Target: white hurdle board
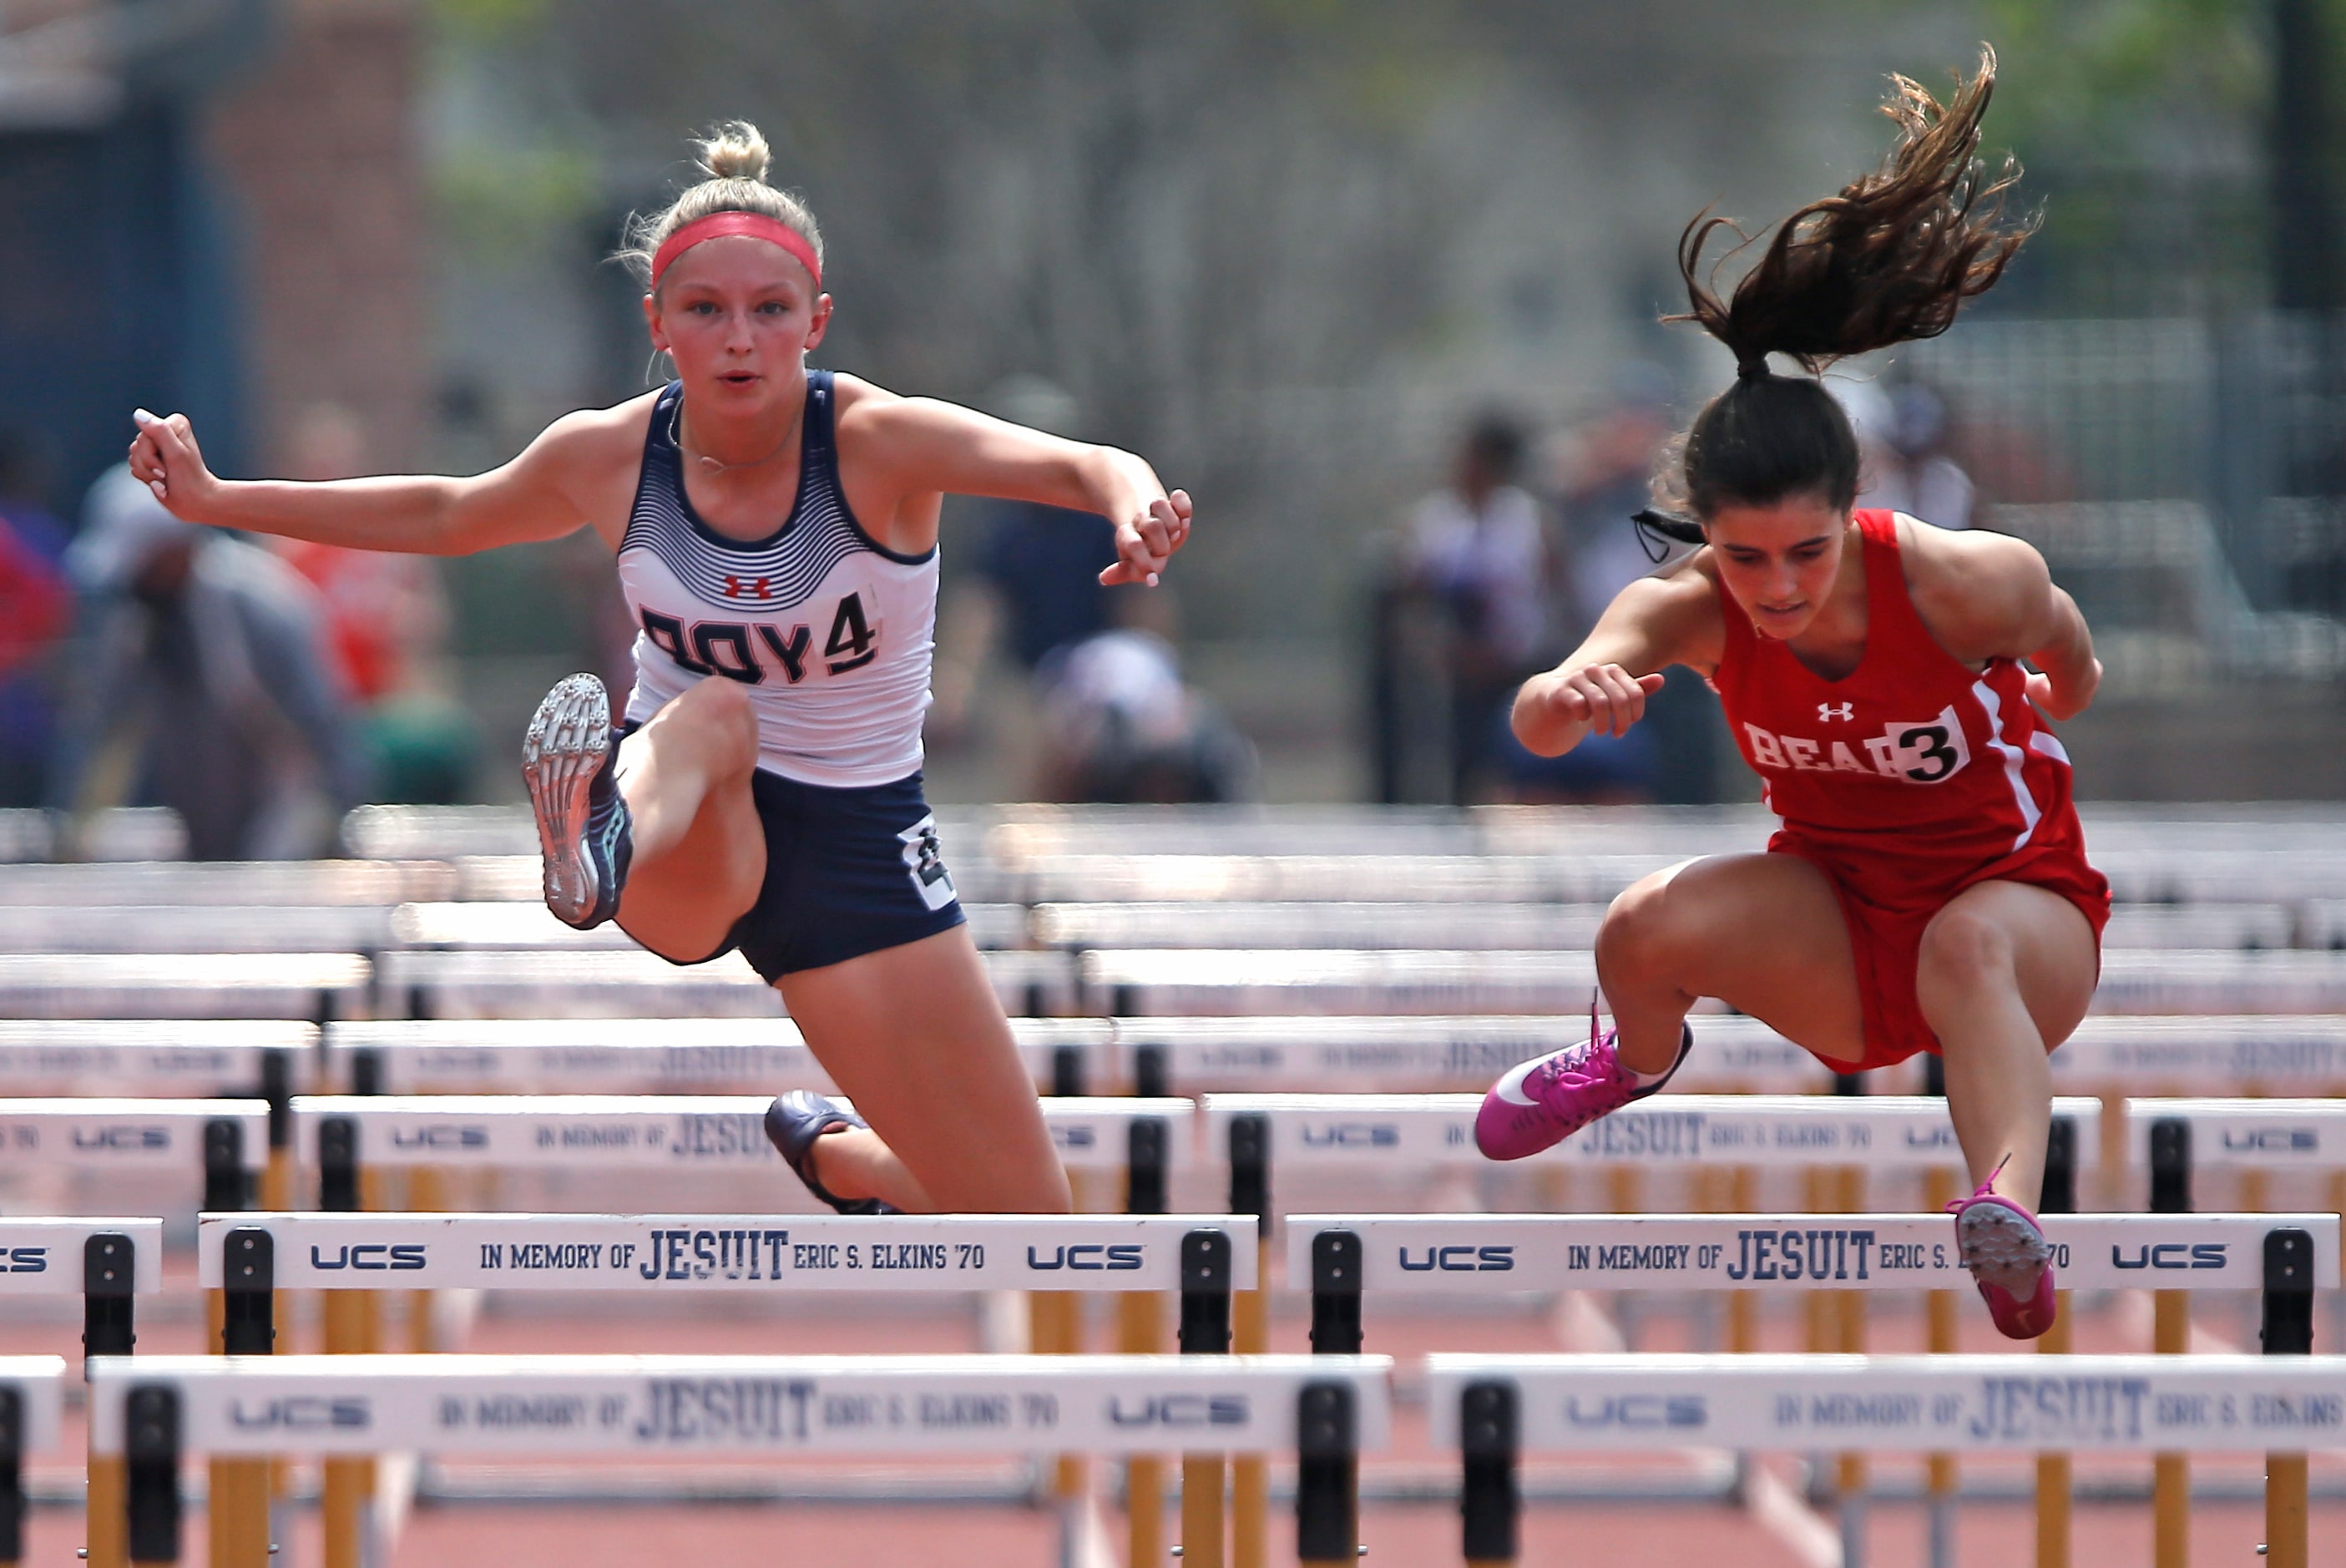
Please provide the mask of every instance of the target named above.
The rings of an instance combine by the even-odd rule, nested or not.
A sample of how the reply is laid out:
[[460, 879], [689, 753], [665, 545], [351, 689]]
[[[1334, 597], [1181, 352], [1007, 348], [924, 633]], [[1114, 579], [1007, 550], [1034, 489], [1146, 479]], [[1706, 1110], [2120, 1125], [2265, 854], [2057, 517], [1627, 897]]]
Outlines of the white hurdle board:
[[0, 1098], [0, 1171], [37, 1166], [66, 1166], [105, 1169], [147, 1168], [200, 1172], [204, 1128], [213, 1121], [229, 1120], [240, 1125], [241, 1161], [249, 1171], [262, 1169], [268, 1160], [268, 1104], [259, 1100], [58, 1098]]
[[[1596, 987], [1594, 957], [1586, 952], [1318, 949], [1290, 950], [1187, 948], [1085, 952], [1078, 956], [1084, 994], [1120, 1013], [1163, 1015], [1443, 1015], [1484, 1013], [1584, 1015]], [[1719, 1011], [1719, 1004], [1705, 1001], [1702, 1011]]]
[[[1166, 1017], [1126, 1017], [1112, 1020], [1122, 1071], [1130, 1077], [1139, 1051], [1158, 1054], [1169, 1090], [1180, 1093], [1304, 1093], [1340, 1082], [1363, 1093], [1482, 1092], [1513, 1066], [1586, 1037], [1586, 1006], [1577, 1015]], [[1831, 1073], [1815, 1056], [1752, 1018], [1719, 1014], [1697, 1021], [1695, 1050], [1674, 1082], [1680, 1089], [1793, 1094], [1822, 1091], [1831, 1086]]]
[[1900, 1452], [2061, 1451], [2294, 1452], [2346, 1448], [2346, 1357], [2178, 1356], [1500, 1355], [1434, 1354], [1426, 1359], [1433, 1441], [1440, 1449], [1458, 1446], [1460, 1396], [1474, 1383], [1509, 1383], [1518, 1391], [1520, 1447], [1526, 1451], [1651, 1451], [1701, 1449]]
[[136, 1094], [192, 1097], [256, 1092], [262, 1080], [264, 1060], [273, 1054], [283, 1060], [291, 1089], [306, 1087], [320, 1035], [316, 1025], [303, 1023], [254, 1020], [0, 1020], [0, 1093], [20, 1095], [122, 1095]]
[[[379, 986], [387, 995], [420, 997], [434, 1017], [537, 1018], [714, 1016], [780, 1016], [785, 1010], [780, 992], [763, 982], [737, 951], [703, 964], [678, 965], [642, 949], [605, 951], [407, 950], [383, 953], [378, 962]], [[1026, 1012], [1035, 1001], [1050, 1015], [1075, 1012], [1072, 965], [1067, 954], [1040, 951], [1006, 951], [982, 955], [997, 995], [1010, 1013]]]
[[2127, 1136], [2130, 1163], [2138, 1168], [2148, 1166], [2151, 1129], [2161, 1120], [2179, 1120], [2189, 1125], [2192, 1168], [2334, 1170], [2346, 1167], [2346, 1099], [2289, 1099], [2130, 1098], [2126, 1102]]
[[[183, 1447], [213, 1453], [541, 1452], [843, 1454], [901, 1453], [1154, 1452], [1183, 1448], [1268, 1453], [1294, 1448], [1298, 1397], [1312, 1384], [1341, 1383], [1352, 1391], [1356, 1446], [1381, 1450], [1391, 1439], [1388, 1357], [974, 1356], [831, 1357], [668, 1356], [434, 1356], [150, 1357], [98, 1360], [91, 1368], [92, 1452], [122, 1452], [125, 1402], [131, 1390], [155, 1386], [177, 1392]], [[320, 1419], [256, 1417], [296, 1410]]]
[[[444, 902], [403, 904], [383, 919], [384, 937], [365, 946], [468, 950], [632, 950], [638, 945], [615, 921], [584, 932], [558, 921], [540, 902]], [[1026, 912], [1021, 906], [995, 904], [963, 905], [973, 937], [982, 948], [1009, 948], [1025, 945]], [[5, 912], [0, 912], [0, 933], [7, 930]]]
[[[1563, 1290], [1972, 1289], [1974, 1280], [1957, 1258], [1953, 1222], [1944, 1216], [1888, 1213], [1862, 1215], [1294, 1215], [1287, 1220], [1287, 1284], [1310, 1291], [1313, 1239], [1326, 1233], [1351, 1232], [1362, 1244], [1363, 1288], [1452, 1295]], [[2042, 1224], [2063, 1288], [2262, 1289], [2264, 1237], [2276, 1229], [2301, 1229], [2312, 1238], [2312, 1286], [2331, 1289], [2339, 1284], [2340, 1218], [2335, 1215], [2159, 1215], [2044, 1216]]]
[[[317, 1165], [320, 1127], [329, 1119], [344, 1117], [357, 1125], [361, 1166], [719, 1168], [781, 1163], [762, 1127], [770, 1095], [297, 1095], [292, 1102], [297, 1147], [306, 1164]], [[1188, 1100], [1127, 1097], [1044, 1099], [1044, 1119], [1068, 1169], [1123, 1170], [1129, 1124], [1144, 1116], [1167, 1122], [1168, 1170], [1185, 1167], [1192, 1141], [1193, 1104]]]
[[1032, 910], [1030, 929], [1037, 945], [1082, 949], [1421, 949], [1586, 952], [1592, 948], [1606, 906], [1588, 903], [1238, 902], [1192, 901], [1147, 903], [1051, 903]]
[[17, 1394], [23, 1424], [20, 1435], [20, 1451], [26, 1454], [54, 1451], [60, 1444], [65, 1385], [66, 1370], [64, 1359], [57, 1356], [38, 1355], [0, 1357], [0, 1386], [11, 1389]]
[[[1412, 949], [1585, 952], [1591, 950], [1608, 906], [1600, 903], [1329, 902], [1219, 902], [1193, 901], [1148, 903], [1046, 903], [1032, 911], [1029, 930], [1036, 945], [1082, 949]], [[2285, 950], [2299, 943], [2298, 922], [2291, 909], [2277, 902], [2261, 904], [2121, 905], [2115, 909], [2103, 938], [2106, 949]], [[2310, 945], [2326, 947], [2338, 921], [2322, 921], [2309, 928]]]
[[1688, 859], [1695, 851], [1489, 858], [1467, 855], [1382, 854], [1365, 852], [1282, 855], [1081, 853], [1032, 856], [1004, 874], [1013, 897], [1030, 905], [1056, 902], [1263, 901], [1352, 901], [1589, 903], [1607, 901], [1637, 879]]
[[[1799, 1166], [1860, 1165], [1874, 1171], [1946, 1168], [1964, 1160], [1943, 1099], [1920, 1096], [1712, 1095], [1663, 1094], [1617, 1111], [1520, 1165]], [[1474, 1145], [1474, 1126], [1482, 1095], [1208, 1095], [1199, 1102], [1210, 1152], [1227, 1148], [1229, 1121], [1240, 1114], [1266, 1118], [1273, 1169], [1311, 1166], [1416, 1169], [1445, 1165], [1490, 1165]], [[2098, 1147], [2099, 1102], [2086, 1097], [2055, 1097], [2052, 1114], [2075, 1119], [2079, 1168], [2090, 1168]]]
[[0, 866], [0, 905], [153, 906], [367, 905], [387, 908], [407, 901], [454, 897], [456, 880], [449, 866], [428, 862], [399, 863], [362, 860], [221, 862], [146, 861], [92, 864], [14, 864]]
[[358, 1010], [352, 1003], [365, 994], [372, 970], [367, 959], [346, 953], [230, 953], [148, 954], [73, 953], [0, 953], [0, 1016], [23, 1019], [209, 1018], [302, 1019], [317, 1016], [321, 1002], [340, 1015]]
[[2346, 1084], [2346, 1014], [2279, 1014], [2188, 1018], [2091, 1016], [2049, 1057], [2056, 1085], [2074, 1090], [2093, 1084], [2130, 1084], [2147, 1088], [2168, 1084], [2198, 1090], [2324, 1093]]
[[363, 953], [381, 950], [393, 942], [391, 911], [372, 905], [267, 905], [191, 908], [166, 905], [78, 905], [40, 906], [0, 904], [0, 952], [64, 953]]
[[2346, 952], [2295, 950], [2261, 952], [2113, 950], [2104, 952], [2101, 974], [2091, 1009], [2095, 1013], [2154, 1015], [2346, 1013]]
[[[362, 1052], [373, 1057], [381, 1093], [543, 1093], [640, 1094], [680, 1091], [831, 1089], [834, 1084], [806, 1046], [796, 1024], [785, 1018], [697, 1018], [647, 1019], [500, 1019], [362, 1022], [332, 1024], [325, 1031], [326, 1081], [352, 1085], [355, 1063]], [[1105, 1083], [1115, 1072], [1111, 1029], [1105, 1019], [1013, 1018], [1011, 1031], [1036, 1084], [1051, 1084], [1056, 1052], [1076, 1049], [1088, 1083]]]
[[133, 1247], [133, 1294], [150, 1295], [162, 1290], [162, 1220], [151, 1217], [0, 1217], [0, 1301], [25, 1295], [83, 1295], [85, 1288], [83, 1251], [92, 1236], [118, 1235], [129, 1238]]
[[464, 1213], [461, 1214], [207, 1213], [199, 1221], [199, 1278], [207, 1289], [224, 1284], [221, 1253], [230, 1233], [258, 1228], [271, 1236], [276, 1288], [449, 1288], [636, 1290], [670, 1294], [698, 1290], [1178, 1290], [1182, 1238], [1208, 1230], [1229, 1237], [1232, 1289], [1257, 1287], [1258, 1225], [1253, 1216], [760, 1216]]

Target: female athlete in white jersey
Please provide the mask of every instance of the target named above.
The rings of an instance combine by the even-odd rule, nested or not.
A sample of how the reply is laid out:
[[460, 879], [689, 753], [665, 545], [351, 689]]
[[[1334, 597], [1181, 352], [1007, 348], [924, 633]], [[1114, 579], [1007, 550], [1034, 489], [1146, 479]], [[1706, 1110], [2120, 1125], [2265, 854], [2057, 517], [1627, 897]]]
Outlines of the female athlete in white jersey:
[[1025, 500], [1105, 515], [1115, 523], [1118, 559], [1103, 582], [1152, 584], [1189, 533], [1190, 502], [1133, 454], [1071, 442], [804, 365], [831, 319], [817, 225], [800, 201], [765, 183], [768, 149], [754, 127], [736, 123], [701, 144], [706, 178], [631, 234], [651, 343], [672, 357], [678, 380], [656, 393], [560, 418], [509, 463], [474, 478], [388, 477], [317, 484], [221, 481], [207, 472], [186, 418], [141, 415], [130, 464], [178, 516], [194, 522], [377, 550], [454, 555], [593, 529], [614, 549], [638, 636], [636, 684], [625, 723], [615, 728], [600, 682], [574, 675], [551, 692], [531, 725], [523, 762], [542, 838], [548, 907], [581, 928], [613, 918], [645, 948], [684, 964], [739, 949], [781, 993], [810, 1046], [861, 1116], [803, 1092], [776, 1101], [768, 1131], [815, 1194], [844, 1210], [1064, 1211], [1070, 1195], [1005, 1019], [964, 925], [921, 791], [920, 720], [928, 700], [941, 495], [950, 492]]

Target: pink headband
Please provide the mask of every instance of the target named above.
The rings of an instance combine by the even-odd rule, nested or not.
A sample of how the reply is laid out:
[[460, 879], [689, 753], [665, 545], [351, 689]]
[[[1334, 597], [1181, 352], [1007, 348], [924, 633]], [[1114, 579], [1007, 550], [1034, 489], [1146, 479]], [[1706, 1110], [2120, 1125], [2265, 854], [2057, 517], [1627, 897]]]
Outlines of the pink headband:
[[811, 243], [787, 225], [761, 214], [739, 210], [728, 210], [711, 214], [681, 226], [658, 246], [651, 267], [651, 287], [657, 291], [663, 273], [682, 252], [704, 241], [721, 237], [744, 235], [763, 239], [782, 249], [806, 268], [819, 294], [821, 287], [821, 265]]

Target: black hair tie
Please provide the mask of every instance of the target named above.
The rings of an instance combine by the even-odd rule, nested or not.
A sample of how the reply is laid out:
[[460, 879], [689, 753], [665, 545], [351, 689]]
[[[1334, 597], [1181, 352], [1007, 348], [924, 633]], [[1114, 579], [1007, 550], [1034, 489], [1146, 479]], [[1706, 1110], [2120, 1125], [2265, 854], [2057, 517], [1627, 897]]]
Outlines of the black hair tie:
[[1765, 353], [1739, 359], [1737, 372], [1739, 380], [1749, 382], [1769, 379], [1771, 374]]
[[1696, 520], [1648, 507], [1634, 514], [1630, 519], [1637, 531], [1639, 544], [1649, 561], [1658, 565], [1668, 557], [1672, 545], [1701, 545], [1707, 541], [1701, 524]]

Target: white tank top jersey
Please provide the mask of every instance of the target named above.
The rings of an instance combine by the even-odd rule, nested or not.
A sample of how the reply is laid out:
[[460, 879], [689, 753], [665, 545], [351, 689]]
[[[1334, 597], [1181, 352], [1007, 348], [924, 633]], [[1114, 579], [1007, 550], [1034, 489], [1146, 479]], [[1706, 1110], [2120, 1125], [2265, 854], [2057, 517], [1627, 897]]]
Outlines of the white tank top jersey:
[[626, 718], [641, 724], [699, 679], [720, 676], [746, 686], [759, 722], [760, 767], [788, 779], [824, 787], [866, 787], [901, 780], [923, 765], [922, 721], [929, 702], [938, 576], [938, 550], [911, 556], [890, 550], [868, 535], [848, 509], [838, 477], [831, 372], [809, 371], [801, 473], [793, 511], [772, 535], [743, 543], [718, 534], [695, 514], [685, 493], [677, 429], [681, 402], [680, 382], [664, 388], [654, 403], [636, 499], [617, 557], [622, 590], [638, 632], [633, 647], [637, 679]]

